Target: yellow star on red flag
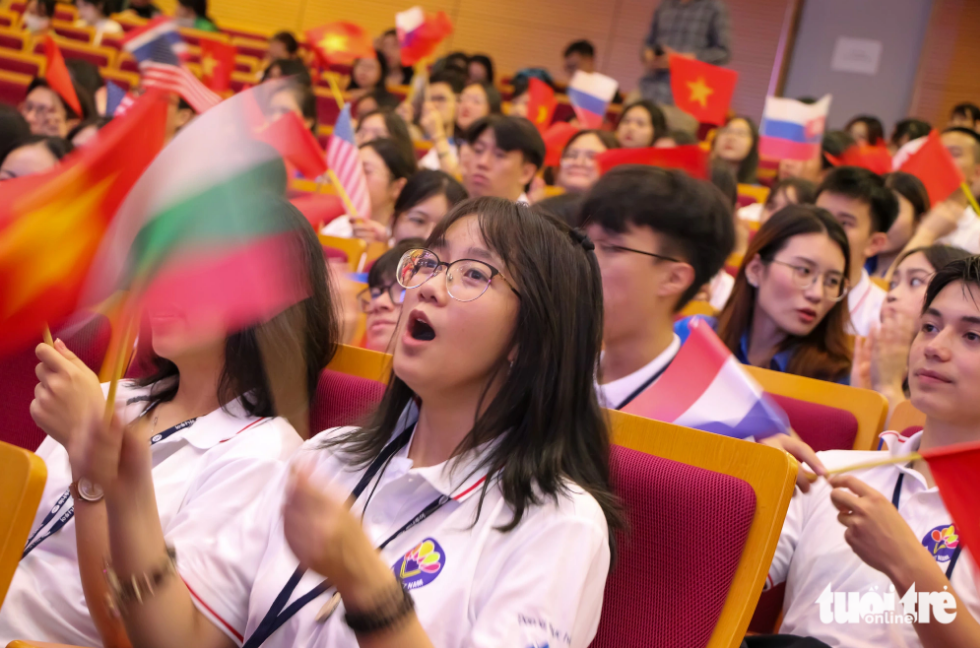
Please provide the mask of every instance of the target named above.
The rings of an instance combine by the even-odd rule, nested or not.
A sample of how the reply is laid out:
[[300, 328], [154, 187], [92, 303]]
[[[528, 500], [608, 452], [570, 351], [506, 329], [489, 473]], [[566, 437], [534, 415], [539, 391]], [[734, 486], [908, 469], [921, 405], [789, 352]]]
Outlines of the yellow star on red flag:
[[348, 37], [344, 35], [335, 33], [329, 33], [319, 43], [320, 47], [327, 53], [345, 51], [348, 45]]
[[710, 96], [715, 91], [706, 84], [704, 77], [698, 77], [696, 81], [686, 83], [691, 92], [689, 101], [699, 103], [702, 107], [706, 107]]

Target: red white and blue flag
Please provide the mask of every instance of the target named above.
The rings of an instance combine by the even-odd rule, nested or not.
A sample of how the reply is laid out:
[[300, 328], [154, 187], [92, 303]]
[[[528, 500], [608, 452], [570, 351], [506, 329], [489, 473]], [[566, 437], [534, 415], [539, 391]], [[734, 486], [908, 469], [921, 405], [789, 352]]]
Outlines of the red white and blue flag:
[[395, 17], [396, 31], [400, 47], [402, 65], [411, 66], [433, 55], [439, 45], [453, 30], [452, 23], [443, 10], [434, 14], [425, 12], [419, 5], [405, 11], [397, 13]]
[[129, 32], [123, 41], [123, 47], [127, 52], [131, 53], [141, 67], [147, 62], [152, 62], [177, 65], [187, 57], [187, 46], [180, 35], [177, 23], [172, 19], [162, 16], [152, 20], [142, 27]]
[[627, 413], [732, 437], [750, 440], [757, 440], [776, 434], [789, 432], [790, 424], [785, 413], [757, 384], [705, 321], [693, 317], [689, 324], [690, 334], [678, 353], [662, 376], [621, 410]]
[[577, 70], [570, 83], [567, 92], [569, 100], [582, 127], [588, 129], [599, 129], [604, 121], [608, 106], [616, 94], [618, 83], [615, 79], [598, 73], [589, 73]]
[[351, 116], [350, 104], [345, 104], [340, 114], [328, 143], [326, 155], [327, 165], [335, 173], [340, 184], [348, 196], [357, 213], [351, 215], [369, 219], [371, 212], [371, 205], [363, 169], [354, 135]]
[[759, 151], [762, 158], [777, 159], [810, 160], [816, 158], [820, 152], [823, 135], [831, 101], [831, 95], [827, 95], [815, 103], [808, 104], [792, 99], [771, 96], [767, 97], [760, 129]]
[[145, 87], [156, 88], [175, 93], [184, 99], [194, 110], [197, 114], [201, 115], [221, 102], [223, 98], [208, 88], [192, 73], [187, 69], [181, 66], [152, 62], [144, 64], [142, 71], [142, 82]]

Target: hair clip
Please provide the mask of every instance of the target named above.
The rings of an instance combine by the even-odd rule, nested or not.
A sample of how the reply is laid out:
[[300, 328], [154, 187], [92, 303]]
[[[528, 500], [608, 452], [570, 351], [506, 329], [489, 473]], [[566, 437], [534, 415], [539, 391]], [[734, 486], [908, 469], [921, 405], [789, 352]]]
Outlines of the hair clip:
[[583, 247], [587, 251], [594, 251], [595, 245], [587, 235], [579, 230], [573, 228], [570, 232], [573, 239]]

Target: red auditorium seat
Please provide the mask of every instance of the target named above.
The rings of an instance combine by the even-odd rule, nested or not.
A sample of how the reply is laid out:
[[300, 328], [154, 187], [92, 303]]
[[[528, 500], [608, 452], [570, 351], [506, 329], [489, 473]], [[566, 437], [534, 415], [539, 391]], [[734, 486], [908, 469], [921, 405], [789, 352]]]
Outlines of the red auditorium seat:
[[[99, 46], [99, 47], [89, 45], [76, 41], [67, 40], [61, 39], [58, 44], [65, 59], [70, 59], [74, 58], [86, 60], [101, 68], [109, 67], [116, 53], [113, 49]], [[34, 53], [40, 55], [44, 55], [44, 41], [38, 41], [34, 47]]]
[[[0, 410], [0, 440], [34, 451], [39, 446], [45, 435], [34, 423], [30, 415], [29, 409], [37, 382], [34, 367], [38, 364], [33, 347], [0, 361], [0, 402], [3, 406]], [[84, 315], [75, 317], [53, 333], [56, 338], [60, 337], [73, 352], [93, 371], [99, 372], [108, 346], [111, 332], [108, 319], [101, 315]]]
[[117, 51], [121, 51], [123, 43], [124, 35], [116, 35], [104, 34], [101, 41], [101, 46], [111, 48]]
[[140, 69], [136, 60], [128, 53], [124, 52], [120, 52], [119, 57], [120, 55], [118, 69], [125, 72], [140, 74]]
[[816, 451], [839, 449], [853, 449], [858, 430], [858, 422], [853, 412], [771, 393], [769, 394], [786, 413], [795, 432]]
[[334, 125], [339, 117], [340, 110], [335, 99], [329, 91], [321, 88], [316, 88], [315, 91], [319, 126]]
[[36, 55], [19, 52], [0, 50], [0, 70], [26, 75], [32, 78], [39, 75], [43, 70], [45, 63], [43, 58]]
[[230, 43], [236, 47], [238, 55], [251, 56], [260, 59], [265, 58], [268, 48], [268, 43], [264, 40], [258, 40], [251, 38], [245, 38], [233, 37]]
[[0, 10], [0, 27], [7, 29], [11, 29], [14, 27], [14, 23], [18, 20], [17, 16], [11, 12], [8, 12], [4, 10]]
[[0, 102], [17, 106], [26, 99], [27, 90], [33, 78], [27, 75], [0, 70]]
[[8, 9], [14, 13], [23, 14], [26, 8], [27, 1], [14, 1], [9, 5]]
[[60, 2], [56, 4], [55, 12], [53, 18], [58, 21], [73, 22], [77, 19], [77, 10], [73, 5], [65, 4]]
[[376, 381], [333, 371], [328, 369], [322, 372], [318, 383], [317, 390], [310, 408], [310, 432], [311, 436], [321, 431], [335, 427], [360, 424], [371, 413], [381, 400], [385, 390], [385, 385]]
[[25, 43], [25, 32], [12, 29], [0, 29], [0, 49], [13, 50], [19, 52], [24, 49]]
[[631, 531], [619, 537], [619, 556], [606, 584], [602, 615], [592, 648], [631, 646], [686, 648], [703, 648], [713, 633], [741, 557], [756, 508], [756, 496], [751, 485], [735, 477], [616, 446], [612, 454], [612, 483], [624, 503]]
[[62, 38], [87, 44], [91, 44], [94, 31], [91, 27], [77, 27], [71, 24], [59, 23], [53, 25], [53, 29], [56, 34]]

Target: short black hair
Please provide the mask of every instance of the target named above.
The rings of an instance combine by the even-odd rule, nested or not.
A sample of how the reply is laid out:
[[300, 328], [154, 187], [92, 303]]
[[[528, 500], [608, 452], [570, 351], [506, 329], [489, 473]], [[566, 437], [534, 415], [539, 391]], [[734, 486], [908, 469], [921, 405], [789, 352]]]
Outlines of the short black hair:
[[403, 178], [410, 178], [417, 170], [417, 164], [414, 156], [409, 157], [405, 155], [403, 147], [391, 139], [383, 138], [361, 144], [360, 148], [371, 147], [381, 157], [389, 171], [394, 181]]
[[270, 70], [274, 67], [278, 67], [282, 77], [291, 77], [301, 84], [312, 87], [312, 78], [309, 70], [301, 60], [297, 59], [277, 59], [271, 62], [263, 74], [262, 82], [266, 81], [269, 77]]
[[299, 49], [299, 43], [293, 34], [288, 31], [281, 31], [272, 36], [270, 40], [274, 40], [280, 42], [285, 47], [287, 52], [291, 55], [295, 55]]
[[542, 137], [537, 128], [526, 118], [492, 114], [477, 121], [469, 127], [465, 135], [466, 144], [473, 145], [488, 127], [493, 130], [497, 148], [508, 152], [513, 151], [521, 152], [525, 162], [533, 163], [539, 170], [543, 164], [546, 150]]
[[914, 211], [913, 219], [916, 225], [921, 219], [931, 206], [929, 195], [925, 186], [919, 178], [909, 173], [898, 171], [894, 171], [883, 176], [886, 186], [909, 201]]
[[927, 288], [922, 310], [923, 314], [928, 310], [935, 299], [944, 288], [955, 282], [962, 282], [965, 288], [969, 287], [980, 288], [980, 256], [970, 256], [972, 257], [952, 261], [945, 266], [937, 269]]
[[84, 88], [90, 93], [94, 95], [105, 83], [97, 66], [88, 60], [76, 58], [70, 58], [65, 60], [72, 81]]
[[179, 4], [190, 9], [199, 17], [209, 19], [208, 14], [208, 0], [178, 0]]
[[43, 7], [45, 12], [45, 16], [49, 18], [53, 18], [56, 10], [56, 4], [57, 0], [39, 0], [39, 6]]
[[840, 195], [864, 202], [868, 205], [871, 217], [871, 232], [887, 232], [898, 216], [899, 206], [897, 198], [891, 190], [886, 187], [882, 177], [867, 169], [853, 166], [840, 166], [829, 172], [818, 188], [817, 197], [826, 192]]
[[951, 117], [963, 116], [969, 119], [974, 123], [980, 120], [980, 107], [973, 103], [969, 102], [965, 102], [955, 105], [951, 112]]
[[738, 195], [738, 179], [729, 164], [720, 158], [713, 158], [710, 162], [710, 180], [713, 185], [719, 189], [724, 196], [732, 212], [737, 207]]
[[768, 204], [777, 196], [779, 192], [792, 188], [795, 194], [795, 204], [814, 204], [816, 199], [817, 189], [817, 185], [807, 179], [796, 177], [789, 177], [776, 181], [771, 188], [765, 204]]
[[932, 128], [929, 123], [919, 119], [909, 118], [898, 122], [895, 127], [890, 140], [893, 145], [899, 146], [902, 139], [907, 137], [907, 141], [911, 141], [928, 135]]
[[18, 110], [8, 104], [0, 103], [0, 162], [1, 164], [8, 153], [19, 146], [21, 142], [30, 135], [30, 126]]
[[980, 133], [978, 133], [972, 129], [964, 127], [951, 127], [942, 131], [943, 134], [950, 133], [957, 133], [965, 135], [971, 138], [973, 142], [973, 154], [975, 163], [980, 163]]
[[353, 109], [356, 116], [360, 117], [359, 107], [363, 100], [372, 99], [376, 102], [379, 109], [389, 109], [394, 110], [400, 103], [400, 98], [392, 93], [385, 88], [379, 86], [364, 94], [353, 101]]
[[846, 150], [856, 145], [856, 141], [848, 132], [839, 130], [826, 131], [823, 136], [822, 141], [821, 155], [822, 161], [822, 170], [833, 169], [836, 165], [828, 159], [828, 155], [832, 156], [836, 158], [840, 158]]
[[454, 68], [449, 68], [433, 72], [429, 79], [429, 86], [433, 85], [437, 83], [441, 83], [450, 86], [454, 94], [460, 94], [466, 86], [466, 76]]
[[475, 54], [469, 57], [468, 65], [475, 62], [480, 64], [487, 70], [487, 82], [493, 83], [494, 79], [494, 65], [492, 60], [488, 55], [482, 54]]
[[582, 206], [586, 197], [580, 193], [566, 193], [541, 199], [532, 205], [532, 210], [541, 213], [546, 213], [564, 222], [574, 229], [580, 226]]
[[683, 293], [675, 306], [675, 311], [682, 309], [723, 267], [735, 244], [735, 230], [732, 212], [720, 190], [706, 181], [694, 179], [684, 172], [643, 165], [621, 165], [601, 176], [586, 197], [581, 210], [583, 225], [594, 223], [611, 232], [623, 233], [629, 225], [648, 227], [666, 238], [665, 254], [678, 257], [693, 267], [695, 276], [691, 286]]
[[32, 134], [22, 140], [16, 148], [39, 144], [43, 144], [47, 149], [56, 159], [60, 161], [74, 150], [74, 147], [68, 139], [57, 137]]
[[845, 130], [849, 132], [852, 126], [857, 123], [863, 123], [867, 130], [869, 145], [875, 145], [884, 142], [884, 129], [882, 123], [877, 117], [870, 115], [858, 115], [851, 119], [845, 126]]
[[581, 40], [577, 40], [569, 44], [565, 49], [563, 55], [564, 58], [576, 53], [583, 57], [594, 58], [595, 54], [595, 49], [593, 44], [587, 40], [583, 39]]
[[550, 75], [545, 71], [541, 70], [545, 74], [530, 74], [531, 69], [525, 69], [514, 76], [511, 82], [512, 88], [511, 101], [519, 97], [529, 90], [531, 78], [537, 78], [550, 87], [552, 91], [557, 91], [558, 89]]
[[450, 210], [468, 197], [467, 191], [457, 179], [441, 170], [423, 169], [413, 175], [405, 185], [395, 202], [394, 209], [394, 221], [403, 213], [434, 196], [444, 195]]
[[620, 117], [620, 122], [633, 108], [641, 108], [647, 112], [650, 118], [654, 133], [651, 144], [667, 134], [667, 125], [666, 118], [661, 108], [651, 101], [646, 99], [640, 99], [630, 103], [623, 108]]
[[425, 241], [418, 238], [408, 238], [397, 243], [390, 249], [375, 260], [368, 272], [367, 283], [369, 288], [379, 287], [388, 281], [394, 281], [399, 261], [404, 254], [410, 250], [425, 247]]

